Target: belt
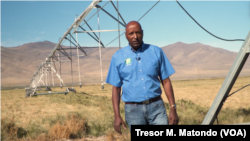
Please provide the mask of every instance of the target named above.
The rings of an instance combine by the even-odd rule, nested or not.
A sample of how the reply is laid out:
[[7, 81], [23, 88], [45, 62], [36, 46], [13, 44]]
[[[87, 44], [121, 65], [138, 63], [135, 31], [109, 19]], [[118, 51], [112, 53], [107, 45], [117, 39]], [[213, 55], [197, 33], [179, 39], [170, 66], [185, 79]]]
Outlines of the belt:
[[153, 102], [157, 101], [161, 99], [161, 96], [156, 96], [158, 97], [153, 98], [140, 102], [125, 102], [125, 104], [149, 104]]

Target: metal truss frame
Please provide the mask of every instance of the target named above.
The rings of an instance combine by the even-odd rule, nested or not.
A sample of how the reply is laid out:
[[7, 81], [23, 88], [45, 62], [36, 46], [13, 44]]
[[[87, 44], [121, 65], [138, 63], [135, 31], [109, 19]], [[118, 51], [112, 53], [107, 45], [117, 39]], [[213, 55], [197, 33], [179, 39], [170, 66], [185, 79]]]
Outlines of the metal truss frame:
[[[26, 97], [31, 96], [39, 95], [54, 94], [68, 94], [71, 89], [67, 88], [60, 75], [57, 71], [54, 63], [52, 62], [59, 62], [61, 67], [61, 62], [60, 58], [55, 55], [56, 51], [58, 51], [65, 56], [72, 62], [72, 56], [69, 55], [62, 46], [62, 42], [66, 40], [67, 40], [72, 44], [78, 49], [81, 50], [87, 57], [87, 53], [84, 50], [78, 43], [75, 38], [74, 38], [70, 32], [74, 29], [75, 32], [82, 22], [87, 16], [91, 11], [101, 0], [94, 0], [83, 12], [67, 30], [59, 41], [42, 64], [40, 65], [34, 74], [31, 80], [31, 84], [30, 84], [29, 88], [26, 88], [27, 94], [26, 92]], [[50, 81], [48, 81], [48, 77], [49, 75], [53, 75], [54, 72], [60, 81], [61, 88], [63, 84], [66, 89], [66, 91], [60, 92], [53, 92], [49, 91], [48, 93], [36, 93], [36, 92], [40, 86], [50, 86]], [[50, 78], [53, 80], [52, 82], [54, 86], [54, 83], [53, 76]], [[70, 41], [72, 37], [73, 41]]]
[[[40, 65], [34, 74], [31, 80], [31, 84], [30, 84], [29, 88], [26, 88], [27, 94], [26, 92], [26, 97], [31, 96], [37, 95], [56, 94], [61, 94], [65, 93], [66, 94], [70, 91], [75, 91], [72, 84], [72, 88], [68, 88], [63, 81], [61, 75], [61, 63], [68, 60], [63, 60], [59, 58], [62, 57], [66, 57], [71, 63], [71, 68], [72, 70], [72, 65], [73, 57], [72, 59], [73, 54], [66, 51], [68, 50], [77, 49], [79, 79], [80, 81], [80, 79], [79, 56], [87, 56], [88, 55], [84, 49], [78, 42], [77, 37], [77, 33], [86, 33], [97, 42], [99, 43], [99, 51], [101, 46], [103, 48], [105, 47], [103, 43], [100, 38], [100, 33], [98, 38], [97, 34], [94, 32], [104, 32], [121, 31], [125, 31], [120, 29], [116, 30], [99, 30], [97, 31], [92, 29], [91, 27], [85, 19], [91, 11], [93, 8], [97, 8], [99, 10], [93, 15], [98, 14], [98, 26], [99, 24], [99, 11], [101, 10], [108, 15], [117, 22], [125, 27], [127, 25], [119, 12], [118, 6], [116, 9], [116, 7], [112, 1], [110, 0], [103, 6], [102, 7], [97, 4], [103, 0], [93, 0], [93, 1], [82, 13], [75, 21], [67, 30], [59, 40], [59, 41], [42, 64]], [[66, 89], [66, 91], [60, 92], [56, 92], [52, 93], [50, 87], [50, 78], [52, 82], [51, 84], [54, 86], [54, 81], [53, 74], [56, 74], [58, 80], [59, 78], [61, 89], [63, 85]], [[118, 19], [116, 18], [105, 10], [104, 11], [104, 6], [110, 2], [111, 2], [118, 15]], [[42, 88], [37, 89], [39, 88], [37, 87], [48, 87], [44, 90], [49, 90], [49, 92], [47, 93], [36, 93], [36, 91], [43, 90]], [[63, 46], [63, 43], [66, 41], [73, 45], [73, 47], [68, 48]], [[88, 31], [82, 27], [85, 23], [90, 30], [91, 31]], [[59, 68], [57, 71], [56, 67], [55, 62], [59, 62]], [[79, 54], [78, 50], [80, 50], [83, 54], [84, 55], [79, 55]], [[101, 74], [102, 72], [102, 64], [100, 59]], [[72, 34], [76, 34], [76, 38], [74, 38]], [[119, 21], [119, 16], [122, 20], [122, 22]], [[103, 87], [103, 78], [102, 81], [102, 89]], [[58, 52], [58, 56], [56, 56], [56, 52]], [[78, 29], [80, 29], [83, 31], [78, 31]], [[79, 82], [81, 88], [81, 81], [80, 83]], [[72, 82], [73, 84], [73, 79]]]
[[[232, 88], [242, 69], [250, 53], [250, 30], [240, 50], [237, 55], [237, 56], [228, 73], [220, 89], [211, 106], [207, 114], [202, 123], [203, 125], [212, 124], [214, 123], [215, 119], [219, 113], [222, 107], [224, 102], [228, 96]], [[250, 124], [249, 122], [248, 124]]]

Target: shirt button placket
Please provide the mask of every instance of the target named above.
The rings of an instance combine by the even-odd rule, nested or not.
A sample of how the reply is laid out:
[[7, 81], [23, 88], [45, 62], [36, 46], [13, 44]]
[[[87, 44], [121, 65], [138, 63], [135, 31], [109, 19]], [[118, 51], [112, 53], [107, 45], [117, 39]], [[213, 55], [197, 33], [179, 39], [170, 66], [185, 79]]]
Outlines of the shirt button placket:
[[[141, 59], [138, 60], [139, 65], [139, 69], [141, 73], [140, 73], [142, 80], [141, 78], [142, 82], [144, 79], [143, 78], [142, 68]], [[145, 90], [145, 84], [144, 82], [142, 83], [143, 85], [143, 90]], [[145, 98], [147, 98], [147, 95], [146, 91], [143, 93], [145, 94]], [[138, 53], [137, 56], [139, 58], [140, 53]]]

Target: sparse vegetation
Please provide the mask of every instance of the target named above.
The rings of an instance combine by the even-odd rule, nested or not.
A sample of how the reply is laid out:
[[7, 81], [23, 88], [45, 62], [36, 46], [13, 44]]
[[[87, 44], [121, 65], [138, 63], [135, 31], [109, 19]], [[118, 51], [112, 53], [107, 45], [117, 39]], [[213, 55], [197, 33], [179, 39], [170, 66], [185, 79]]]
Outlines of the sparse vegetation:
[[[90, 139], [105, 140], [130, 140], [130, 135], [128, 127], [126, 130], [122, 129], [122, 135], [120, 135], [114, 131], [113, 126], [114, 118], [111, 97], [112, 85], [105, 85], [105, 89], [101, 89], [101, 85], [89, 85], [91, 86], [75, 87], [77, 93], [70, 93], [66, 95], [51, 95], [31, 97], [25, 98], [25, 93], [24, 89], [9, 89], [1, 90], [1, 140], [35, 140], [44, 141], [48, 140], [79, 139], [86, 140]], [[177, 109], [180, 120], [179, 124], [189, 124], [187, 125], [201, 124], [224, 79], [205, 79], [203, 80], [175, 81], [172, 82], [174, 88], [175, 96], [177, 103]], [[249, 96], [250, 88], [248, 87], [229, 98], [225, 103], [218, 117], [219, 124], [228, 124], [250, 122], [250, 111]], [[250, 83], [250, 77], [243, 77], [238, 79], [232, 91]], [[120, 102], [121, 114], [124, 120], [124, 103]], [[163, 98], [168, 112], [169, 110], [169, 106], [167, 102], [166, 96], [162, 95]], [[52, 88], [52, 91], [60, 91], [60, 88]]]

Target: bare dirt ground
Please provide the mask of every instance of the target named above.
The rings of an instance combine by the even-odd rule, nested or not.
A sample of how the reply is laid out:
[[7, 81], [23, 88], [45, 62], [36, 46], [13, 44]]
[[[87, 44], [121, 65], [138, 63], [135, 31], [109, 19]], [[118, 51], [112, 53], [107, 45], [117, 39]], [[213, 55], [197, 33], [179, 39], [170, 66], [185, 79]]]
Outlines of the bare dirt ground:
[[[112, 127], [114, 117], [113, 116], [113, 110], [111, 98], [112, 94], [112, 86], [108, 84], [104, 84], [105, 89], [101, 89], [101, 85], [85, 85], [81, 88], [78, 86], [74, 86], [77, 92], [76, 94], [72, 93], [65, 95], [45, 95], [25, 98], [25, 89], [9, 89], [1, 90], [1, 120], [9, 121], [13, 116], [15, 121], [15, 126], [24, 128], [29, 131], [29, 137], [34, 138], [45, 132], [49, 133], [56, 122], [63, 122], [68, 115], [68, 114], [75, 113], [80, 114], [89, 124], [89, 126], [94, 129], [90, 131], [88, 136], [82, 139], [74, 139], [80, 141], [84, 140], [88, 141], [97, 140], [130, 140], [128, 128], [127, 130], [121, 129], [124, 133], [122, 136], [115, 133]], [[175, 97], [175, 101], [179, 102], [184, 99], [186, 101], [191, 101], [194, 103], [203, 107], [210, 107], [220, 88], [224, 80], [223, 78], [219, 78], [215, 79], [184, 80], [174, 80], [172, 81]], [[246, 87], [233, 95], [226, 100], [223, 106], [222, 110], [244, 108], [249, 109], [250, 105], [249, 101], [250, 87]], [[180, 112], [179, 114], [182, 119], [179, 124], [186, 124], [183, 118], [186, 117], [193, 119], [192, 115], [196, 111], [191, 107], [183, 107], [180, 103], [177, 108]], [[246, 77], [239, 77], [233, 87], [230, 93], [250, 83], [250, 76]], [[242, 116], [237, 119], [234, 117], [228, 117], [230, 122], [241, 123], [248, 119]], [[194, 114], [200, 121], [192, 124], [200, 124], [204, 116], [199, 113]], [[168, 101], [163, 91], [162, 99], [168, 104]], [[63, 91], [59, 88], [52, 88], [53, 91]], [[228, 123], [228, 121], [223, 121], [225, 116], [221, 120], [220, 118], [221, 123]], [[125, 104], [121, 101], [121, 110]], [[72, 139], [65, 139], [65, 141], [71, 141]], [[123, 114], [123, 120], [124, 118], [124, 113]]]

